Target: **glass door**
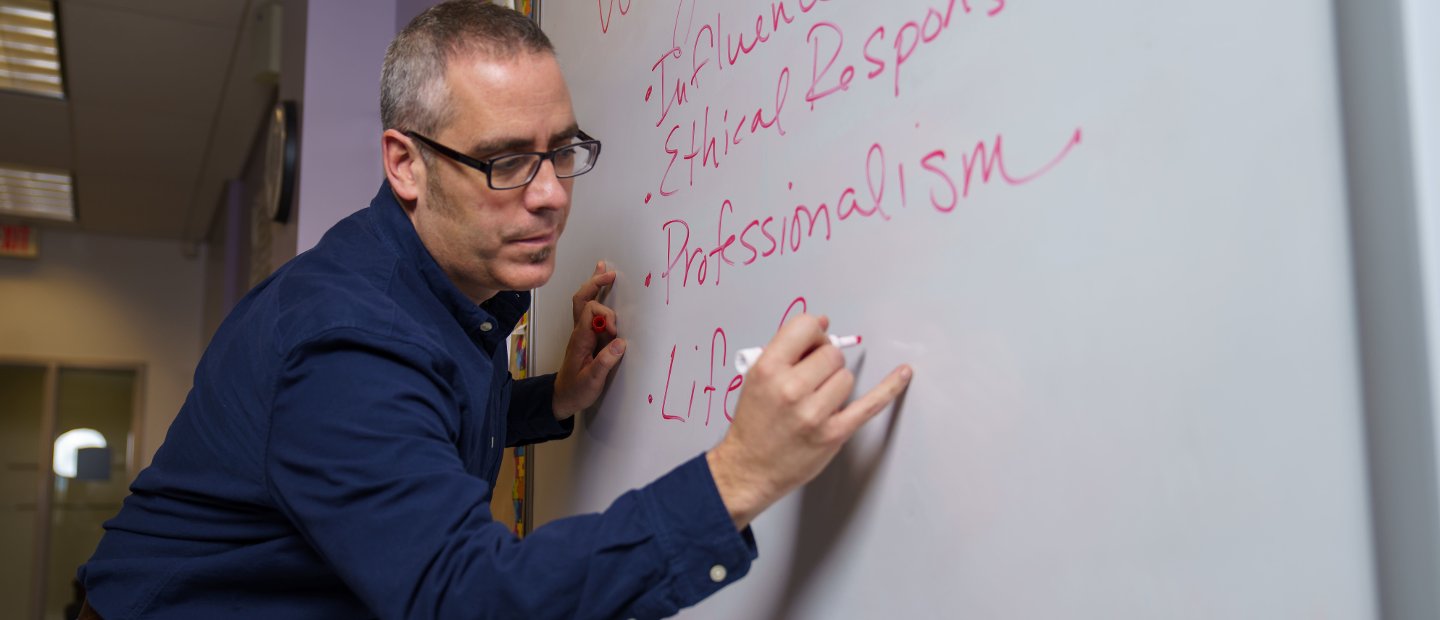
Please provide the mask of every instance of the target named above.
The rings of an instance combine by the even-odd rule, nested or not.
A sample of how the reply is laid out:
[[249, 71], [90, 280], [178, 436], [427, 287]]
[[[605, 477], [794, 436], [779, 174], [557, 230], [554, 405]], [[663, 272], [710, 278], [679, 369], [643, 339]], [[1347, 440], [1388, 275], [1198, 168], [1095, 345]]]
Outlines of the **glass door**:
[[5, 612], [6, 617], [51, 620], [69, 619], [77, 613], [81, 595], [74, 578], [77, 568], [90, 557], [103, 532], [102, 524], [118, 511], [133, 476], [135, 433], [138, 423], [140, 366], [0, 363], [0, 456], [5, 466], [0, 478], [0, 597], [14, 607]]
[[128, 471], [133, 442], [133, 424], [136, 401], [137, 370], [131, 369], [95, 369], [60, 367], [58, 373], [52, 465], [50, 469], [51, 495], [46, 561], [45, 620], [63, 620], [67, 606], [77, 603], [76, 569], [91, 556], [103, 533], [102, 524], [117, 513], [127, 492], [130, 479]]

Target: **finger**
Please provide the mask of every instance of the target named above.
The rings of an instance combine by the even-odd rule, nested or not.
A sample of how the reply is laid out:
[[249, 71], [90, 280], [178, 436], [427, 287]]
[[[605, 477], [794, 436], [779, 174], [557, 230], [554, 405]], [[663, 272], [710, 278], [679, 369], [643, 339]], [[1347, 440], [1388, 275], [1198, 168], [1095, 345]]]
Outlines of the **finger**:
[[581, 317], [583, 324], [593, 331], [594, 319], [602, 316], [604, 320], [604, 328], [602, 332], [597, 332], [597, 336], [613, 337], [618, 335], [618, 314], [612, 309], [597, 301], [593, 300], [587, 303]]
[[854, 374], [842, 368], [828, 376], [824, 381], [812, 394], [806, 408], [807, 412], [812, 415], [819, 416], [821, 421], [829, 424], [827, 418], [833, 417], [850, 396], [854, 389], [855, 379]]
[[[588, 364], [597, 351], [613, 340], [618, 334], [617, 320], [618, 316], [612, 309], [592, 300], [584, 306], [572, 331], [566, 351], [569, 358], [573, 358], [578, 364]], [[595, 317], [605, 317], [605, 329], [597, 333], [592, 327]]]
[[565, 351], [567, 359], [572, 359], [582, 363], [593, 355], [599, 344], [599, 335], [593, 331], [587, 319], [584, 323], [578, 320], [572, 331]]
[[572, 315], [574, 320], [578, 322], [581, 318], [581, 313], [586, 303], [599, 297], [603, 287], [613, 285], [616, 278], [616, 272], [605, 270], [604, 261], [599, 261], [596, 267], [596, 271], [577, 291], [572, 298]]
[[597, 265], [591, 279], [599, 278], [595, 299], [603, 301], [613, 285], [617, 277], [617, 273], [609, 269], [604, 260], [597, 261]]
[[581, 311], [587, 302], [598, 299], [604, 287], [612, 285], [615, 279], [615, 272], [607, 272], [607, 273], [595, 276], [586, 281], [575, 294], [572, 298], [572, 310], [575, 320], [579, 320]]
[[624, 339], [616, 338], [607, 346], [600, 350], [588, 364], [581, 369], [581, 377], [587, 384], [598, 387], [603, 384], [611, 372], [620, 362], [628, 345]]
[[908, 365], [901, 365], [895, 369], [876, 386], [833, 416], [832, 424], [836, 425], [835, 432], [848, 439], [860, 426], [872, 419], [881, 411], [903, 393], [908, 386], [913, 375], [913, 369]]
[[[790, 380], [795, 380], [808, 391], [816, 390], [845, 367], [845, 358], [838, 348], [825, 340], [822, 344], [809, 352], [793, 366], [793, 374]], [[833, 412], [843, 402], [843, 398], [827, 411]]]
[[825, 327], [828, 323], [828, 318], [802, 314], [787, 321], [765, 347], [762, 355], [757, 364], [793, 366], [809, 352], [827, 342]]

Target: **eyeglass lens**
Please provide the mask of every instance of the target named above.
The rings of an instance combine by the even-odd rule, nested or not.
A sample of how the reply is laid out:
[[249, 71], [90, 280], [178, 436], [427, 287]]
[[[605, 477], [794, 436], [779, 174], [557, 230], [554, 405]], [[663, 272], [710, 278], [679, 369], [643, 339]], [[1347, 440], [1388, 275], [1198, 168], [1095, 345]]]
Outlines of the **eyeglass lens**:
[[[522, 186], [530, 182], [537, 173], [542, 161], [542, 155], [534, 154], [516, 154], [493, 159], [490, 163], [490, 182], [496, 189], [506, 189]], [[593, 167], [595, 160], [595, 144], [581, 143], [555, 150], [552, 160], [557, 178], [567, 178], [583, 174]]]

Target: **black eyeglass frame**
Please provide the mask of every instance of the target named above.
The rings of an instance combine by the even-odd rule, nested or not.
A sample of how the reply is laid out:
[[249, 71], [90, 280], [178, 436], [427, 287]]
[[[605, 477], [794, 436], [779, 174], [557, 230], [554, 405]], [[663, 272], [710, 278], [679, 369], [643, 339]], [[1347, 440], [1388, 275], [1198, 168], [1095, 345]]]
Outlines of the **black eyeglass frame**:
[[[533, 182], [544, 162], [548, 160], [554, 164], [554, 159], [560, 152], [568, 149], [590, 145], [594, 146], [589, 167], [580, 172], [562, 176], [556, 169], [556, 178], [572, 178], [585, 174], [594, 169], [601, 151], [601, 142], [581, 130], [576, 130], [579, 141], [544, 152], [530, 152], [512, 153], [493, 158], [487, 161], [471, 157], [412, 130], [404, 130], [405, 135], [420, 142], [440, 154], [456, 162], [481, 171], [485, 176], [488, 186], [492, 189], [499, 191], [522, 188]], [[510, 158], [538, 156], [539, 160], [523, 183], [510, 187], [501, 188], [495, 186], [491, 173], [494, 162]]]

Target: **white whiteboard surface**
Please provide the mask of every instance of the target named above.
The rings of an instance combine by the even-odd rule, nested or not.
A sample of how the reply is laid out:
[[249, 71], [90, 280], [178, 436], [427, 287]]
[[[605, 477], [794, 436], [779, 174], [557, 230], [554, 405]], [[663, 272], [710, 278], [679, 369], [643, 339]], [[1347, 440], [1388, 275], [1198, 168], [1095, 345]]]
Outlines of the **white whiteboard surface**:
[[[1025, 1], [856, 1], [547, 2], [543, 18], [569, 80], [581, 127], [605, 143], [599, 169], [578, 181], [557, 275], [537, 297], [537, 363], [552, 372], [567, 335], [569, 296], [602, 258], [621, 274], [608, 299], [631, 346], [598, 410], [585, 413], [576, 440], [540, 450], [536, 484], [565, 498], [536, 505], [538, 520], [603, 509], [626, 489], [645, 484], [722, 437], [734, 350], [766, 342], [795, 298], [831, 318], [834, 332], [863, 334], [863, 352], [846, 354], [864, 389], [901, 361], [914, 365], [916, 377], [901, 406], [867, 427], [820, 478], [755, 521], [761, 556], [746, 579], [682, 614], [686, 618], [1370, 618], [1377, 614], [1332, 15], [1328, 4], [1288, 0], [1229, 7], [1175, 0]], [[919, 42], [896, 76], [894, 43], [901, 32]], [[807, 225], [822, 202], [831, 224]], [[690, 267], [678, 251], [688, 225]], [[782, 231], [788, 244], [760, 257]]]
[[[1407, 44], [1409, 98], [1408, 107], [1412, 117], [1414, 169], [1423, 172], [1415, 179], [1422, 244], [1426, 251], [1423, 271], [1428, 274], [1440, 274], [1440, 3], [1424, 0], [1406, 0], [1404, 40]], [[1426, 304], [1433, 316], [1427, 323], [1440, 326], [1440, 284], [1433, 278], [1425, 278]], [[1429, 347], [1431, 359], [1440, 356], [1440, 334], [1431, 329]], [[1431, 385], [1440, 385], [1440, 365], [1432, 365]], [[1440, 434], [1435, 439], [1440, 444]], [[1440, 427], [1433, 432], [1440, 433]]]

